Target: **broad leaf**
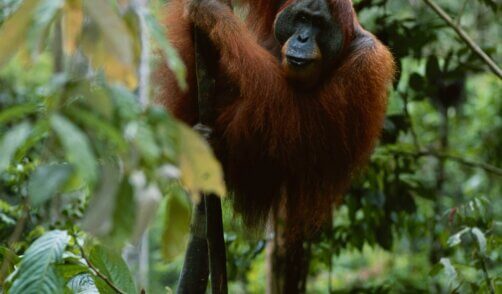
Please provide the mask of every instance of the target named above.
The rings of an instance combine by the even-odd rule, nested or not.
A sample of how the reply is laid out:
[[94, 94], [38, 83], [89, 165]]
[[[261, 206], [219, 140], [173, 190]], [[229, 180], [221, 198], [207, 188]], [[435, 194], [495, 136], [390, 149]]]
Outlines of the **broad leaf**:
[[39, 4], [40, 0], [25, 0], [17, 11], [4, 23], [0, 29], [0, 40], [3, 40], [0, 49], [0, 68], [2, 68], [5, 64], [14, 54], [18, 52], [26, 40], [26, 36], [30, 28], [33, 18], [33, 16]]
[[63, 23], [64, 47], [65, 52], [70, 55], [74, 53], [77, 47], [77, 41], [81, 33], [84, 20], [84, 17], [82, 3], [83, 0], [69, 0], [65, 1]]
[[167, 59], [167, 65], [174, 73], [180, 88], [184, 90], [188, 88], [186, 77], [186, 68], [177, 51], [166, 37], [166, 33], [164, 29], [157, 21], [153, 15], [147, 14], [145, 17], [146, 23], [149, 29], [153, 39], [158, 43], [164, 54]]
[[122, 81], [131, 89], [135, 88], [138, 82], [136, 74], [136, 70], [133, 44], [132, 38], [125, 22], [112, 7], [108, 1], [96, 0], [86, 0], [84, 3], [85, 10], [92, 21], [84, 32], [82, 43], [84, 51], [89, 57], [94, 66], [98, 68], [102, 67], [106, 73], [107, 77], [115, 81]]
[[50, 26], [53, 22], [57, 14], [64, 5], [64, 0], [43, 0], [37, 8], [35, 12], [35, 16], [32, 21], [32, 24], [28, 33], [28, 46], [30, 50], [34, 52], [39, 51], [44, 48], [43, 43], [49, 39], [48, 35], [50, 31]]
[[6, 122], [17, 119], [22, 118], [31, 113], [35, 112], [37, 109], [37, 104], [27, 103], [25, 104], [17, 105], [6, 109], [1, 111], [0, 114], [0, 124], [6, 123]]
[[190, 191], [192, 196], [195, 200], [199, 200], [199, 193], [203, 192], [208, 193], [214, 193], [221, 197], [226, 196], [226, 190], [221, 167], [219, 163], [214, 156], [212, 151], [208, 144], [199, 136], [194, 131], [183, 124], [179, 124], [179, 163], [182, 173], [182, 181], [186, 188]]
[[472, 234], [474, 235], [477, 240], [481, 254], [485, 255], [486, 254], [486, 250], [487, 242], [486, 238], [484, 234], [479, 228], [476, 227], [471, 229]]
[[71, 279], [67, 284], [67, 287], [71, 290], [73, 294], [100, 294], [96, 286], [92, 276], [89, 274], [80, 274]]
[[162, 236], [162, 253], [167, 260], [172, 260], [185, 250], [187, 242], [190, 224], [190, 219], [191, 209], [190, 204], [183, 190], [176, 186], [171, 188], [171, 192], [166, 202], [165, 206], [166, 211], [164, 224], [164, 228]]
[[116, 200], [115, 208], [113, 214], [113, 228], [111, 234], [111, 239], [120, 246], [124, 244], [122, 243], [129, 238], [130, 238], [133, 231], [134, 226], [136, 217], [136, 207], [137, 209], [136, 201], [134, 198], [134, 193], [133, 188], [129, 182], [128, 178], [125, 177], [120, 185]]
[[31, 176], [28, 187], [29, 197], [31, 204], [36, 207], [44, 203], [56, 194], [65, 184], [71, 176], [72, 168], [66, 164], [53, 164], [51, 165], [39, 166]]
[[97, 176], [97, 165], [96, 160], [91, 148], [90, 143], [86, 135], [76, 126], [66, 118], [57, 114], [52, 116], [51, 123], [52, 127], [56, 132], [60, 140], [64, 147], [67, 159], [71, 163], [76, 167], [78, 173], [86, 180], [88, 184], [92, 185], [95, 183]]
[[94, 194], [91, 200], [82, 225], [85, 230], [96, 235], [105, 235], [109, 233], [112, 227], [112, 216], [115, 209], [117, 192], [120, 182], [120, 169], [117, 162], [109, 161], [105, 161], [102, 166], [100, 186]]
[[55, 230], [47, 232], [33, 243], [27, 250], [20, 264], [19, 269], [10, 292], [12, 294], [46, 294], [62, 293], [63, 285], [62, 278], [58, 276], [53, 266], [53, 264], [61, 260], [62, 255], [70, 239], [66, 231]]
[[450, 237], [447, 242], [450, 247], [453, 247], [461, 243], [461, 239], [462, 235], [468, 232], [469, 232], [470, 228], [464, 228], [464, 229], [458, 232]]
[[6, 133], [1, 142], [0, 147], [0, 173], [2, 173], [9, 165], [13, 156], [18, 148], [24, 143], [29, 136], [32, 128], [29, 122], [25, 122], [15, 126], [10, 130]]
[[[137, 293], [131, 274], [126, 264], [119, 254], [98, 245], [98, 246], [93, 247], [90, 253], [90, 262], [99, 270], [100, 274], [105, 275], [109, 280], [112, 283], [124, 293]], [[117, 293], [104, 281], [100, 278], [95, 276], [94, 280], [100, 294], [112, 293]]]

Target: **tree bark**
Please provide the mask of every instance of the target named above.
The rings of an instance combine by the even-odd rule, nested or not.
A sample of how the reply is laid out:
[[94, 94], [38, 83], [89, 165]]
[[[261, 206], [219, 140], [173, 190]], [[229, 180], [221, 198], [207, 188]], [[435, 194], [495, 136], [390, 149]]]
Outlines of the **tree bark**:
[[268, 273], [267, 288], [267, 294], [297, 294], [306, 293], [306, 287], [310, 261], [310, 243], [302, 238], [295, 237], [293, 240], [288, 236], [287, 227], [283, 224], [288, 222], [283, 219], [275, 217], [272, 221], [274, 232], [273, 239], [269, 241], [267, 248], [267, 269]]

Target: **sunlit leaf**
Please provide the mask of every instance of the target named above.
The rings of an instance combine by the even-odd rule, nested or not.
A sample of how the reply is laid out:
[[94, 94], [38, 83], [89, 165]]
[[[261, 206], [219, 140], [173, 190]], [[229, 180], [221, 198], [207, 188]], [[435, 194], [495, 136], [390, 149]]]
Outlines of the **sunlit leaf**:
[[[137, 293], [136, 286], [135, 286], [130, 272], [126, 264], [119, 254], [104, 247], [99, 245], [92, 248], [89, 257], [92, 264], [98, 269], [101, 274], [105, 276], [117, 287], [124, 293], [132, 294]], [[94, 277], [95, 283], [100, 293], [117, 293], [108, 284], [98, 277]]]
[[97, 176], [97, 165], [96, 160], [91, 148], [90, 143], [86, 135], [81, 130], [65, 117], [56, 114], [51, 117], [51, 123], [52, 127], [58, 135], [60, 140], [63, 145], [67, 159], [71, 163], [76, 167], [77, 171], [88, 183], [92, 185], [96, 182]]
[[486, 238], [484, 234], [479, 228], [476, 227], [471, 229], [472, 234], [476, 237], [479, 246], [480, 252], [482, 255], [486, 254], [486, 250], [487, 242]]
[[25, 253], [20, 264], [18, 273], [11, 289], [9, 293], [16, 294], [38, 293], [43, 294], [63, 293], [63, 289], [62, 278], [58, 276], [52, 264], [59, 262], [70, 238], [66, 231], [55, 230], [46, 233], [32, 244]]
[[74, 53], [77, 47], [77, 41], [81, 33], [84, 19], [83, 9], [82, 4], [82, 0], [65, 0], [63, 23], [64, 45], [63, 47], [65, 52], [70, 55]]
[[36, 207], [44, 203], [56, 194], [65, 184], [71, 176], [72, 168], [66, 164], [53, 164], [51, 165], [39, 166], [31, 176], [28, 187], [29, 197], [31, 204]]
[[193, 130], [182, 124], [179, 124], [179, 165], [182, 172], [182, 181], [186, 188], [190, 191], [193, 198], [197, 200], [200, 192], [213, 193], [221, 197], [226, 196], [226, 190], [221, 167], [208, 144], [199, 136]]
[[103, 68], [108, 78], [114, 81], [121, 81], [131, 89], [135, 88], [138, 82], [136, 72], [135, 64], [134, 49], [131, 35], [125, 22], [112, 7], [108, 1], [96, 0], [86, 0], [84, 3], [85, 10], [92, 21], [85, 29], [82, 43], [84, 51], [89, 57], [93, 65], [98, 68]]
[[172, 260], [185, 250], [190, 224], [190, 209], [191, 211], [190, 203], [183, 193], [185, 192], [178, 187], [172, 187], [170, 195], [167, 198], [167, 202], [165, 205], [166, 212], [164, 224], [164, 230], [162, 236], [162, 250], [164, 258], [168, 260]]
[[9, 130], [2, 139], [0, 146], [0, 174], [8, 167], [13, 156], [16, 151], [26, 140], [30, 134], [32, 128], [31, 124], [27, 122], [23, 122]]
[[20, 49], [26, 40], [26, 36], [30, 28], [33, 18], [33, 16], [41, 0], [25, 0], [17, 11], [4, 23], [0, 29], [0, 39], [2, 43], [0, 47], [0, 68], [2, 68], [9, 59], [16, 53], [20, 51]]

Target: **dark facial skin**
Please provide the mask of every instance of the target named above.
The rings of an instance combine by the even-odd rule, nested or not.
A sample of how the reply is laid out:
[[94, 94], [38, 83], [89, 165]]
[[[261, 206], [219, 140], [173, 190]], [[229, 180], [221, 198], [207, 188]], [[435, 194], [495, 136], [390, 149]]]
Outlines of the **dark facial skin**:
[[330, 68], [340, 53], [343, 37], [339, 26], [333, 18], [329, 7], [326, 0], [299, 0], [286, 8], [277, 16], [275, 24], [275, 36], [282, 46], [281, 54], [281, 62], [288, 78], [295, 82], [302, 82], [297, 84], [307, 88], [315, 85], [319, 82], [323, 72]]

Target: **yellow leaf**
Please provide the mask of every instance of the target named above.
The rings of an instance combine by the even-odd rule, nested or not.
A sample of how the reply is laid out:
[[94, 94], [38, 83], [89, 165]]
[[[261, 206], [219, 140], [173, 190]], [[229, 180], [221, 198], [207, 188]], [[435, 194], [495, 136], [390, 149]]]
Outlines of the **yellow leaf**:
[[113, 81], [121, 81], [128, 87], [132, 89], [136, 87], [138, 83], [137, 74], [135, 63], [133, 38], [126, 22], [121, 17], [112, 7], [108, 1], [96, 0], [87, 0], [83, 2], [85, 10], [92, 22], [84, 30], [82, 44], [84, 51], [89, 58], [94, 67], [103, 68], [107, 77]]
[[137, 87], [138, 81], [135, 68], [131, 63], [124, 63], [110, 47], [104, 38], [103, 34], [95, 24], [88, 24], [84, 29], [81, 43], [84, 54], [88, 57], [93, 67], [98, 69], [102, 69], [109, 80], [121, 82], [126, 85], [129, 89], [133, 89]]
[[165, 259], [169, 261], [172, 260], [185, 251], [188, 239], [190, 224], [191, 207], [188, 199], [185, 195], [183, 190], [179, 186], [175, 186], [170, 189], [169, 195], [163, 204], [165, 205], [164, 212], [165, 210], [165, 215], [164, 226], [162, 236], [162, 253]]
[[0, 29], [0, 40], [2, 40], [0, 47], [0, 68], [4, 66], [14, 54], [20, 51], [21, 47], [25, 44], [27, 35], [33, 20], [33, 15], [39, 4], [40, 0], [25, 0], [17, 11], [4, 23]]
[[196, 133], [191, 129], [185, 125], [179, 123], [179, 133], [180, 141], [179, 148], [180, 152], [179, 159], [179, 163], [182, 174], [181, 178], [182, 182], [191, 194], [192, 198], [197, 201], [199, 200], [199, 193], [214, 193], [223, 198], [226, 194], [226, 190], [223, 176], [223, 172], [220, 165], [208, 144]]
[[82, 4], [82, 0], [70, 0], [65, 2], [63, 23], [64, 41], [64, 52], [70, 55], [74, 53], [76, 49], [77, 45], [77, 41], [79, 37], [81, 32], [84, 19], [83, 9]]

